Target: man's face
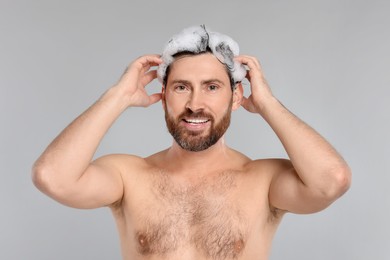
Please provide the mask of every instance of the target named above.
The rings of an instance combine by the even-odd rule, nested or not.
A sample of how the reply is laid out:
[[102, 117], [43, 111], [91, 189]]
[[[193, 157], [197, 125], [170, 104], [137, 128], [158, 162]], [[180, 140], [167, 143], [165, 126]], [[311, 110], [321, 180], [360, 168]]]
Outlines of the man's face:
[[215, 144], [225, 133], [230, 123], [233, 97], [229, 77], [223, 64], [220, 63], [214, 55], [208, 53], [194, 56], [184, 56], [179, 58], [169, 66], [171, 66], [169, 75], [163, 96], [163, 102], [165, 110], [165, 116], [168, 129], [175, 140], [183, 149], [190, 151], [201, 151], [206, 149]]

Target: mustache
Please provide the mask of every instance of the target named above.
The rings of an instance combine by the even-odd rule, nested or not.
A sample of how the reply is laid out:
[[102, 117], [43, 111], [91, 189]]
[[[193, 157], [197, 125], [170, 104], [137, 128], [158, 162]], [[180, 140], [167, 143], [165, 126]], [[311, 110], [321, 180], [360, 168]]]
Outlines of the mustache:
[[177, 117], [181, 120], [190, 117], [195, 119], [200, 118], [207, 118], [211, 120], [212, 121], [214, 120], [213, 116], [203, 111], [193, 112], [192, 110], [188, 109], [187, 109]]

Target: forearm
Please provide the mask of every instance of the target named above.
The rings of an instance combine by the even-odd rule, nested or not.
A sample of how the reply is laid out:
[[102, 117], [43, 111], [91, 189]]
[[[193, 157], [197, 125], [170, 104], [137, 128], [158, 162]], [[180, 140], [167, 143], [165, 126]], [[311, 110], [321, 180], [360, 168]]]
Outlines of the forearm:
[[89, 165], [100, 142], [107, 131], [112, 124], [127, 107], [118, 89], [114, 87], [109, 90], [94, 104], [77, 118], [58, 135], [39, 158], [34, 165], [33, 173], [38, 180], [43, 178], [64, 183], [71, 182], [79, 179]]
[[279, 101], [274, 98], [269, 98], [267, 102], [264, 104], [260, 114], [265, 119], [275, 132], [282, 143], [293, 165], [295, 170], [304, 184], [309, 187], [324, 192], [333, 192], [334, 188], [339, 189], [343, 182], [348, 183], [348, 180], [342, 180], [349, 177], [349, 170], [347, 165], [343, 159], [333, 147], [330, 143], [326, 141], [323, 137], [312, 128], [286, 109]]

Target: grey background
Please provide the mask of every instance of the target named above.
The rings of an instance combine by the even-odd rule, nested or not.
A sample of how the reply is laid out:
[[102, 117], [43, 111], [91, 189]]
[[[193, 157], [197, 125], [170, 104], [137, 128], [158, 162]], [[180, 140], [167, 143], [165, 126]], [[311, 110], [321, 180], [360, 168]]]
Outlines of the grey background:
[[[0, 116], [1, 120], [0, 243], [0, 259], [120, 259], [120, 249], [115, 224], [108, 209], [78, 210], [60, 205], [38, 191], [31, 183], [30, 168], [34, 161], [53, 138], [72, 120], [96, 100], [105, 90], [116, 82], [129, 62], [142, 54], [159, 53], [170, 36], [185, 27], [204, 23], [214, 30], [228, 34], [240, 43], [241, 52], [258, 57], [275, 95], [291, 110], [327, 138], [343, 155], [353, 169], [353, 185], [347, 194], [326, 210], [314, 215], [286, 215], [275, 238], [270, 259], [348, 259], [353, 260], [390, 259], [389, 168], [389, 125], [390, 2], [377, 0], [365, 1], [191, 1], [8, 1], [0, 0]], [[115, 152], [130, 153], [145, 156], [171, 145], [171, 139], [166, 130], [160, 103], [146, 109], [136, 108], [127, 110], [114, 125], [102, 142], [96, 156]], [[262, 119], [241, 109], [234, 113], [232, 125], [227, 135], [228, 144], [253, 158], [274, 157], [287, 157], [282, 147], [271, 130]], [[151, 92], [161, 90], [157, 81], [148, 86]]]

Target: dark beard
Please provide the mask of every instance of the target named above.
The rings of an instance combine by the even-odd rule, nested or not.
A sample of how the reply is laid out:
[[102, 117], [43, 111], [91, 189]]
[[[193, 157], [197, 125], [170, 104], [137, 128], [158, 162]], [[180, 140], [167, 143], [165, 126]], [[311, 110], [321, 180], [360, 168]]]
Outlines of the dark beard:
[[[202, 151], [207, 149], [213, 145], [224, 135], [230, 124], [232, 105], [231, 101], [227, 111], [221, 120], [216, 125], [214, 118], [210, 115], [206, 113], [202, 112], [193, 112], [188, 109], [179, 116], [177, 122], [165, 111], [165, 118], [168, 130], [174, 139], [180, 147], [188, 151], [197, 152]], [[184, 127], [179, 126], [180, 121], [185, 117], [200, 118], [209, 118], [211, 122], [210, 132], [207, 136], [202, 132], [193, 131], [189, 131]]]

